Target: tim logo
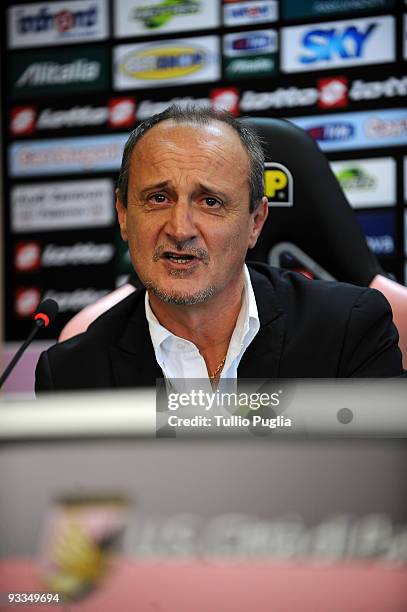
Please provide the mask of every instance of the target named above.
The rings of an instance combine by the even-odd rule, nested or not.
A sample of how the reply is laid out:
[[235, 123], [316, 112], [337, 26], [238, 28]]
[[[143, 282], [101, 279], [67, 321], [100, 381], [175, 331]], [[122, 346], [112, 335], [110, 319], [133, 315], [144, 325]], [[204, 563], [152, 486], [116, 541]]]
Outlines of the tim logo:
[[330, 28], [317, 28], [310, 31], [305, 34], [302, 40], [302, 44], [309, 53], [301, 55], [298, 58], [301, 63], [309, 65], [322, 60], [327, 61], [337, 58], [348, 59], [361, 58], [367, 41], [378, 25], [372, 22], [363, 29], [356, 26], [349, 26], [343, 29]]
[[321, 141], [342, 141], [346, 140], [350, 138], [354, 135], [354, 128], [351, 123], [344, 122], [342, 123], [331, 123], [319, 126], [311, 127], [306, 130], [314, 140]]
[[265, 49], [267, 49], [270, 44], [270, 37], [258, 35], [251, 35], [253, 36], [240, 37], [233, 40], [232, 45], [232, 49], [238, 51], [255, 51]]

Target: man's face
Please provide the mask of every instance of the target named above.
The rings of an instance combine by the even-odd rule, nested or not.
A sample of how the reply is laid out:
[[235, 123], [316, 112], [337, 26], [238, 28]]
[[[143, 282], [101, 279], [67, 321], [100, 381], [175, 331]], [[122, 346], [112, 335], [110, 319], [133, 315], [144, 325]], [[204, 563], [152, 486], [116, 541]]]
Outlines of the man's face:
[[241, 285], [243, 265], [247, 249], [254, 246], [267, 215], [267, 199], [263, 200], [254, 213], [249, 213], [248, 156], [238, 136], [230, 126], [216, 121], [207, 126], [198, 126], [191, 124], [177, 124], [169, 120], [159, 124], [146, 133], [133, 149], [129, 171], [128, 204], [126, 210], [118, 198], [116, 205], [123, 239], [128, 241], [133, 265], [146, 288], [163, 301], [176, 304], [191, 304], [202, 303], [223, 292], [229, 292]]

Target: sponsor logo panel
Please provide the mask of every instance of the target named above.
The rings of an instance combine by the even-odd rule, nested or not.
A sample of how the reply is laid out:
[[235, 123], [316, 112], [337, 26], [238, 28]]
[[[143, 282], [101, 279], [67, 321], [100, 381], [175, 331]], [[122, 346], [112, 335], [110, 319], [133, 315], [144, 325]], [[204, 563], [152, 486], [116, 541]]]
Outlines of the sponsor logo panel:
[[239, 2], [227, 4], [224, 5], [224, 25], [233, 27], [240, 25], [253, 25], [275, 21], [278, 19], [278, 3], [274, 0], [253, 0], [246, 2]]
[[348, 79], [345, 77], [337, 77], [335, 78], [326, 78], [318, 80], [318, 106], [325, 109], [346, 107], [348, 104]]
[[282, 164], [274, 162], [266, 162], [265, 165], [264, 175], [265, 187], [265, 194], [268, 198], [269, 206], [289, 207], [293, 206], [293, 178], [291, 172]]
[[135, 124], [136, 102], [134, 98], [129, 97], [111, 98], [108, 104], [108, 120], [107, 125], [111, 128], [132, 128]]
[[395, 0], [300, 0], [284, 0], [282, 3], [282, 12], [285, 19], [303, 18], [317, 16], [323, 16], [338, 13], [350, 13], [354, 11], [371, 11], [375, 9], [380, 9], [391, 8], [395, 5]]
[[191, 96], [176, 97], [163, 101], [144, 100], [139, 103], [136, 114], [137, 120], [142, 121], [157, 113], [163, 112], [167, 108], [173, 104], [176, 104], [183, 108], [189, 106], [193, 106], [199, 108], [214, 108], [218, 110], [227, 110], [236, 117], [239, 113], [239, 90], [235, 87], [224, 87], [222, 88], [216, 88], [210, 91], [209, 97], [195, 98]]
[[357, 218], [361, 226], [366, 238], [369, 247], [372, 252], [379, 256], [390, 256], [394, 255], [396, 250], [395, 227], [395, 218], [393, 213], [389, 212], [374, 212], [372, 213], [357, 213]]
[[112, 260], [114, 253], [114, 247], [111, 243], [79, 242], [68, 245], [62, 245], [51, 243], [42, 246], [40, 242], [36, 241], [18, 242], [15, 247], [14, 258], [14, 267], [17, 272], [37, 272], [42, 268], [54, 268], [70, 266], [79, 266], [100, 265], [105, 264]]
[[9, 39], [8, 43], [10, 48], [18, 48], [55, 45], [64, 45], [77, 42], [101, 40], [106, 39], [108, 34], [106, 0], [76, 0], [72, 2], [47, 2], [14, 6], [8, 9], [8, 25]]
[[259, 30], [229, 34], [223, 37], [224, 69], [224, 73], [226, 77], [231, 79], [253, 77], [269, 74], [273, 74], [277, 68], [277, 33], [272, 30]]
[[32, 241], [28, 242], [20, 242], [15, 245], [14, 254], [14, 267], [17, 272], [38, 272], [41, 266], [41, 244], [37, 241]]
[[25, 136], [33, 134], [36, 130], [37, 116], [36, 108], [33, 106], [19, 106], [17, 107], [13, 107], [10, 112], [10, 131], [13, 136]]
[[318, 78], [315, 85], [307, 87], [290, 86], [285, 88], [281, 87], [271, 91], [259, 92], [249, 90], [242, 93], [241, 108], [245, 112], [287, 108], [303, 107], [312, 106], [318, 108], [328, 109], [343, 108], [348, 106], [349, 102], [355, 103], [381, 99], [404, 98], [407, 94], [407, 77], [402, 77], [391, 76], [381, 81], [365, 81], [361, 78], [350, 81], [348, 77], [340, 75], [333, 77]]
[[378, 158], [376, 159], [363, 159], [347, 160], [331, 162], [331, 166], [350, 204], [355, 208], [373, 207], [382, 206], [392, 206], [396, 205], [396, 161], [392, 158]]
[[404, 146], [407, 141], [407, 109], [380, 110], [350, 113], [336, 114], [324, 116], [289, 118], [289, 120], [309, 133], [318, 143], [322, 150], [327, 151], [372, 148], [392, 146]]
[[[58, 302], [59, 309], [59, 313], [70, 312], [77, 312], [81, 310], [107, 294], [112, 289], [106, 289], [98, 290], [92, 287], [86, 288], [79, 288], [72, 291], [60, 291], [52, 289], [47, 289], [43, 294], [42, 299], [46, 299], [51, 298]], [[38, 286], [32, 286], [28, 287], [18, 287], [15, 292], [14, 307], [15, 313], [18, 318], [24, 318], [31, 317], [39, 303], [41, 299], [42, 289]]]
[[11, 190], [11, 228], [14, 233], [21, 233], [43, 231], [68, 230], [75, 228], [100, 227], [111, 226], [115, 222], [114, 205], [113, 182], [109, 179], [91, 179], [93, 180], [24, 185], [16, 186]]
[[152, 116], [157, 113], [161, 113], [172, 104], [178, 104], [180, 107], [193, 106], [197, 108], [211, 108], [211, 103], [209, 99], [205, 97], [201, 98], [194, 98], [191, 96], [185, 96], [183, 97], [175, 97], [169, 100], [163, 101], [144, 100], [138, 104], [137, 112], [136, 114], [137, 120], [142, 121]]
[[104, 126], [117, 129], [135, 126], [135, 115], [136, 103], [134, 98], [128, 97], [111, 98], [105, 105], [77, 105], [66, 108], [55, 108], [47, 107], [40, 110], [33, 106], [17, 106], [12, 108], [10, 114], [10, 132], [15, 137], [31, 135], [35, 133], [64, 129], [83, 127], [93, 127]]
[[98, 91], [106, 89], [108, 85], [108, 50], [103, 47], [82, 48], [76, 48], [53, 51], [52, 55], [45, 51], [37, 51], [25, 52], [11, 56], [11, 72], [9, 88], [13, 96], [20, 98], [29, 97], [29, 98], [46, 96], [53, 94], [74, 93], [88, 91]]
[[47, 289], [44, 294], [43, 299], [53, 299], [59, 304], [59, 313], [70, 312], [78, 312], [87, 306], [97, 301], [111, 291], [111, 289], [104, 289], [98, 290], [89, 286], [88, 288], [79, 288], [72, 291], [62, 291], [51, 289]]
[[215, 35], [200, 37], [167, 41], [160, 43], [151, 43], [131, 45], [121, 45], [114, 48], [114, 71], [113, 80], [115, 90], [160, 87], [218, 80], [220, 76], [220, 63], [219, 40]]
[[114, 135], [83, 137], [13, 143], [9, 148], [9, 172], [12, 177], [18, 177], [51, 174], [65, 174], [81, 172], [90, 172], [108, 170], [119, 170], [123, 148], [127, 138], [127, 134], [116, 134]]
[[39, 286], [31, 286], [29, 287], [20, 287], [16, 289], [14, 296], [14, 309], [15, 313], [18, 318], [24, 318], [31, 317], [34, 313], [41, 299], [41, 290]]
[[172, 1], [164, 0], [115, 0], [114, 6], [115, 16], [115, 36], [119, 38], [130, 36], [134, 37], [145, 36], [218, 27], [219, 23], [218, 3], [211, 0], [176, 0]]
[[216, 110], [225, 110], [231, 113], [235, 117], [239, 115], [239, 90], [235, 87], [225, 87], [223, 88], [218, 88], [211, 90], [210, 95], [210, 99], [212, 107]]
[[287, 87], [289, 88], [279, 87], [273, 91], [259, 92], [249, 90], [242, 93], [240, 104], [241, 112], [262, 111], [271, 109], [290, 108], [300, 106], [307, 106], [316, 104], [318, 97], [316, 89], [310, 87], [301, 89], [294, 86]]
[[281, 56], [281, 70], [287, 73], [337, 68], [343, 66], [347, 67], [365, 64], [384, 63], [395, 61], [395, 19], [391, 16], [384, 16], [343, 21], [288, 27], [282, 29]]

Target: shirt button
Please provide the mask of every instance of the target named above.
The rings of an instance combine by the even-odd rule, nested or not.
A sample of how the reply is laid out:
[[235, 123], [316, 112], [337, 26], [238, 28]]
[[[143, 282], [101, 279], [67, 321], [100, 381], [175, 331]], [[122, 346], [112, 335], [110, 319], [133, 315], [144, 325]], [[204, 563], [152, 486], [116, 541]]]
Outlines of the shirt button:
[[183, 344], [181, 343], [177, 343], [177, 348], [181, 350], [183, 350], [185, 348]]

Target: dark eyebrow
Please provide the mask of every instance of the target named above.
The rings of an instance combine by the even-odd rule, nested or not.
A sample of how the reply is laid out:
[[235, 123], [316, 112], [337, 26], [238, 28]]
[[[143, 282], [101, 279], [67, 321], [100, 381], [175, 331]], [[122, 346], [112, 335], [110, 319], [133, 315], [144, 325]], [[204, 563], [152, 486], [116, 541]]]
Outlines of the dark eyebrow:
[[169, 186], [169, 181], [165, 181], [158, 183], [149, 185], [139, 192], [143, 195], [152, 190], [158, 190], [163, 189]]
[[209, 186], [202, 183], [198, 183], [199, 189], [196, 191], [199, 191], [211, 194], [217, 195], [226, 200], [228, 198], [227, 194], [224, 193], [220, 191], [217, 188], [213, 188]]
[[[200, 182], [199, 182], [195, 193], [206, 193], [216, 195], [226, 200], [229, 197], [224, 193], [213, 187], [213, 188]], [[140, 193], [143, 197], [146, 194], [151, 191], [158, 190], [168, 188], [172, 189], [171, 185], [171, 181], [162, 181], [162, 182], [151, 184], [142, 189]]]

